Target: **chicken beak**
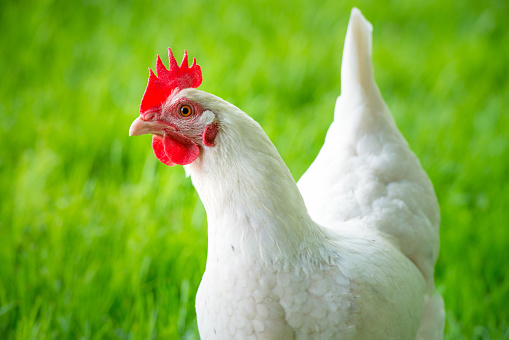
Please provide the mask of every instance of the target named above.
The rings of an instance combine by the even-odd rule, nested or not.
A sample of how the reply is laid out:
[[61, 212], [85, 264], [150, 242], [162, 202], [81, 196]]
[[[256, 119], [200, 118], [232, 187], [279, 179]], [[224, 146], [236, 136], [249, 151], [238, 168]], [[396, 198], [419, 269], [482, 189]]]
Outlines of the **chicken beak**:
[[129, 136], [134, 136], [152, 133], [154, 133], [156, 125], [156, 123], [149, 121], [144, 120], [142, 116], [141, 115], [136, 119], [134, 120], [130, 127], [129, 132]]

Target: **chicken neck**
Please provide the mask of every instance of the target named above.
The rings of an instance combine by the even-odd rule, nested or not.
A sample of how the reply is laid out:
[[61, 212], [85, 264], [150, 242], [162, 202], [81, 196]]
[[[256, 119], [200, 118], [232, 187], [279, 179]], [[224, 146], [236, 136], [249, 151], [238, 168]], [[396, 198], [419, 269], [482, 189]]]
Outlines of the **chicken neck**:
[[[249, 259], [259, 259], [273, 265], [287, 267], [299, 263], [305, 267], [307, 262], [315, 262], [330, 258], [327, 249], [327, 236], [325, 231], [312, 220], [308, 214], [302, 197], [290, 172], [272, 143], [258, 123], [234, 106], [221, 100], [207, 104], [215, 113], [219, 121], [219, 132], [215, 147], [206, 148], [195, 162], [185, 167], [206, 209], [208, 222], [209, 257], [231, 256], [231, 252], [236, 249]], [[312, 266], [317, 264], [308, 263]]]

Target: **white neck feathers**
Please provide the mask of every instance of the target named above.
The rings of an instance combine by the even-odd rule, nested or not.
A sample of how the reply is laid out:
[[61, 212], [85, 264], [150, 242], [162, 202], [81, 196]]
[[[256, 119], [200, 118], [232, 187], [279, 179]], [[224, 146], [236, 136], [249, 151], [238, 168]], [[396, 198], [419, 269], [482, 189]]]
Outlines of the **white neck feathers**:
[[195, 99], [200, 101], [218, 116], [219, 130], [215, 146], [202, 150], [201, 156], [194, 162], [186, 167], [207, 211], [209, 234], [209, 258], [212, 252], [217, 255], [236, 247], [248, 256], [260, 257], [264, 261], [277, 262], [284, 266], [290, 265], [291, 259], [305, 257], [317, 260], [324, 258], [315, 252], [324, 252], [325, 247], [316, 245], [325, 243], [327, 238], [323, 229], [314, 223], [308, 214], [302, 197], [291, 174], [275, 148], [258, 123], [234, 106], [216, 97], [199, 91]]

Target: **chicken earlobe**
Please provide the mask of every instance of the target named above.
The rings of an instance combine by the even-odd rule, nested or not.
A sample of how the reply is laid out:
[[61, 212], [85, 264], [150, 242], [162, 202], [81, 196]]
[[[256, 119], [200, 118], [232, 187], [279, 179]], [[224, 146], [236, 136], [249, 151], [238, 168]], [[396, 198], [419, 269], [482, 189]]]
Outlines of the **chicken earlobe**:
[[187, 137], [174, 131], [170, 130], [164, 132], [163, 138], [157, 135], [153, 135], [152, 144], [153, 150], [157, 158], [166, 165], [171, 166], [178, 164], [179, 165], [186, 165], [192, 163], [199, 155], [200, 151], [197, 144]]
[[207, 125], [204, 131], [202, 139], [205, 146], [211, 147], [215, 145], [215, 143], [214, 143], [218, 130], [218, 124], [216, 123], [212, 123]]

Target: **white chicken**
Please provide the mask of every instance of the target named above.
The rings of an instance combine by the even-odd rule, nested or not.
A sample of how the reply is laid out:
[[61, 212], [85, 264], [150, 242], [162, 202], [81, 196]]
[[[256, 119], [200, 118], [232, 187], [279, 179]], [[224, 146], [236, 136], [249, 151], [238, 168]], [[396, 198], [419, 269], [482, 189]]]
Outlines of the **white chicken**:
[[330, 126], [324, 145], [316, 159], [297, 184], [274, 146], [258, 124], [238, 108], [212, 95], [195, 89], [201, 84], [201, 71], [195, 61], [189, 69], [186, 54], [180, 68], [169, 50], [170, 67], [166, 69], [158, 57], [157, 76], [151, 72], [140, 110], [141, 114], [132, 124], [129, 135], [153, 134], [153, 149], [159, 160], [168, 165], [183, 164], [206, 208], [208, 223], [208, 254], [206, 268], [196, 299], [196, 308], [200, 337], [206, 339], [441, 339], [444, 325], [443, 301], [434, 285], [434, 269], [439, 247], [439, 209], [432, 185], [397, 128], [374, 80], [371, 61], [371, 26], [357, 9], [353, 8], [346, 37], [341, 71], [342, 93], [336, 104], [334, 121]]

